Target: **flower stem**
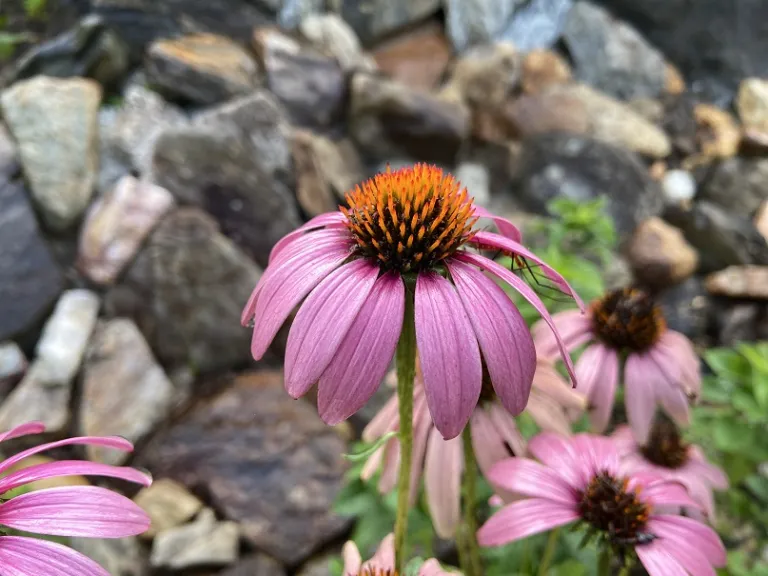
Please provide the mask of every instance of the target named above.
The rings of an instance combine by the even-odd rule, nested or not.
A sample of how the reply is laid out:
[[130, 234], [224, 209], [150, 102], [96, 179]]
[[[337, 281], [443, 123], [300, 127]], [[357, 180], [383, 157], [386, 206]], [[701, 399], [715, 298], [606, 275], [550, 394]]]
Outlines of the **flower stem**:
[[413, 392], [415, 375], [416, 345], [413, 286], [407, 286], [404, 317], [402, 329], [396, 351], [396, 365], [398, 377], [397, 393], [398, 395], [399, 421], [400, 462], [397, 488], [398, 492], [395, 536], [396, 566], [400, 573], [404, 573], [406, 558], [406, 539], [409, 508], [410, 481], [411, 477], [413, 432]]
[[469, 421], [462, 432], [464, 460], [463, 489], [464, 515], [464, 536], [467, 553], [467, 568], [465, 568], [465, 576], [483, 576], [479, 546], [477, 541], [476, 502], [477, 498], [476, 489], [477, 466], [471, 439], [471, 427]]
[[546, 576], [547, 572], [552, 561], [555, 553], [559, 536], [559, 529], [555, 529], [550, 531], [543, 556], [538, 568], [538, 576]]
[[598, 567], [597, 576], [611, 576], [611, 552], [609, 546], [603, 546], [600, 551], [598, 562]]

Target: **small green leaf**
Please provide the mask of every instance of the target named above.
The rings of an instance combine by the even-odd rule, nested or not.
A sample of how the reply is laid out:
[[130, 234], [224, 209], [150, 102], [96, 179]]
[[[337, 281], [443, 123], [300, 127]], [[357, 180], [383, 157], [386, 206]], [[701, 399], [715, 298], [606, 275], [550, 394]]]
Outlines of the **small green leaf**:
[[749, 377], [750, 373], [750, 365], [746, 358], [730, 349], [721, 348], [707, 350], [704, 354], [704, 358], [706, 362], [718, 377], [735, 381], [742, 380]]
[[350, 461], [355, 462], [367, 459], [390, 439], [398, 435], [396, 431], [391, 431], [376, 440], [372, 445], [360, 452], [353, 454], [344, 454], [341, 456]]
[[408, 562], [405, 569], [404, 576], [419, 576], [419, 571], [426, 560], [419, 558], [414, 558]]

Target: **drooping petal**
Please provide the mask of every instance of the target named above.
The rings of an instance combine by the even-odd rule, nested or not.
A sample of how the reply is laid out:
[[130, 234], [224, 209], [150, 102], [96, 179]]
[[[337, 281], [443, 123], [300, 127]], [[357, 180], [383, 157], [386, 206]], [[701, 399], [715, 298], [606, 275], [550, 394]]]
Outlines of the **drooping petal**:
[[130, 467], [119, 467], [105, 464], [86, 461], [68, 460], [70, 461], [56, 461], [34, 465], [15, 471], [0, 479], [0, 494], [28, 483], [55, 477], [79, 475], [90, 475], [117, 478], [145, 486], [149, 486], [152, 482], [151, 476], [145, 473]]
[[655, 544], [678, 563], [690, 574], [696, 576], [716, 576], [716, 570], [698, 550], [688, 540], [681, 538], [664, 538]]
[[651, 359], [645, 354], [630, 354], [625, 362], [624, 375], [624, 384], [625, 402], [628, 421], [634, 436], [638, 444], [643, 445], [647, 442], [656, 408], [655, 365]]
[[687, 572], [680, 564], [658, 540], [647, 545], [641, 546], [637, 546], [635, 549], [641, 562], [650, 576], [690, 576]]
[[663, 409], [677, 424], [684, 427], [690, 425], [690, 415], [688, 398], [681, 387], [666, 386], [659, 391], [659, 398]]
[[1, 536], [0, 541], [0, 564], [4, 576], [110, 576], [108, 572], [92, 560], [73, 550], [61, 544], [40, 539], [15, 536]]
[[321, 417], [328, 425], [334, 425], [346, 419], [363, 407], [376, 390], [384, 377], [393, 357], [402, 326], [405, 301], [405, 287], [400, 277], [391, 272], [378, 278], [348, 332], [327, 368], [320, 378], [318, 389], [318, 409]]
[[658, 481], [644, 485], [641, 492], [642, 499], [654, 506], [663, 506], [668, 505], [681, 507], [686, 506], [699, 509], [700, 505], [691, 498], [683, 485], [677, 482], [669, 481]]
[[526, 442], [516, 425], [514, 417], [505, 409], [497, 403], [492, 403], [488, 411], [488, 415], [493, 425], [504, 441], [515, 456], [520, 456], [526, 453]]
[[150, 519], [142, 509], [128, 498], [117, 493], [100, 487], [90, 486], [72, 486], [46, 489], [27, 493], [17, 496], [0, 506], [0, 524], [20, 530], [50, 535], [104, 538], [117, 538], [141, 534], [149, 528]]
[[36, 422], [29, 422], [19, 425], [4, 433], [0, 434], [0, 442], [16, 438], [27, 435], [39, 434], [45, 431], [45, 425], [41, 422], [34, 421]]
[[550, 432], [543, 432], [530, 439], [528, 446], [529, 452], [538, 460], [553, 469], [575, 490], [583, 490], [586, 486], [587, 480], [582, 472], [583, 467], [579, 456], [574, 451], [571, 445], [571, 439]]
[[496, 215], [478, 205], [473, 205], [474, 211], [474, 215], [481, 218], [487, 218], [492, 220], [502, 235], [517, 242], [522, 242], [522, 235], [519, 229], [507, 219]]
[[555, 432], [567, 436], [571, 434], [571, 423], [562, 407], [547, 396], [539, 393], [534, 389], [531, 394], [526, 410], [540, 429], [544, 431]]
[[308, 232], [322, 227], [329, 226], [344, 227], [344, 223], [347, 218], [340, 212], [329, 212], [316, 216], [292, 232], [280, 239], [271, 250], [269, 258], [270, 265], [281, 251]]
[[348, 540], [342, 548], [343, 570], [343, 574], [358, 574], [360, 571], [362, 563], [362, 559], [359, 551], [354, 542]]
[[[552, 315], [552, 320], [557, 328], [557, 332], [567, 348], [571, 352], [590, 340], [593, 339], [591, 313], [588, 309], [585, 314], [579, 310], [568, 310]], [[559, 348], [557, 338], [545, 321], [539, 320], [533, 324], [531, 331], [539, 357], [544, 358], [556, 358], [559, 354]]]
[[299, 310], [292, 324], [288, 337], [285, 356], [285, 388], [292, 397], [297, 398], [305, 394], [312, 385], [316, 383], [329, 364], [372, 289], [378, 275], [378, 267], [372, 265], [365, 260], [361, 259], [346, 264], [328, 275], [309, 295]]
[[412, 458], [409, 500], [409, 506], [415, 505], [419, 490], [423, 470], [425, 469], [425, 465], [428, 449], [428, 441], [429, 437], [437, 435], [434, 429], [431, 418], [426, 404], [426, 400], [422, 398], [418, 406], [414, 399], [414, 420], [413, 435]]
[[662, 348], [666, 348], [670, 353], [666, 355], [680, 366], [681, 385], [686, 395], [697, 398], [701, 391], [701, 380], [700, 361], [690, 340], [684, 335], [671, 329], [664, 332], [657, 345]]
[[688, 464], [692, 473], [701, 477], [714, 488], [720, 490], [726, 490], [729, 486], [729, 481], [727, 476], [721, 468], [707, 461], [706, 457], [699, 446], [691, 446], [689, 449], [690, 459]]
[[451, 573], [445, 572], [440, 565], [438, 561], [433, 558], [426, 561], [421, 567], [418, 576], [451, 576]]
[[478, 531], [477, 536], [480, 546], [500, 546], [526, 537], [534, 534], [541, 533], [577, 520], [579, 516], [574, 506], [540, 498], [532, 498], [511, 503], [494, 514]]
[[415, 302], [415, 324], [418, 355], [422, 369], [425, 392], [431, 415], [436, 427], [446, 439], [455, 438], [467, 423], [480, 395], [482, 372], [479, 348], [471, 323], [454, 288], [449, 281], [434, 273], [428, 272], [419, 274], [416, 285]]
[[653, 533], [662, 537], [684, 539], [695, 545], [698, 550], [713, 566], [718, 567], [724, 566], [726, 562], [726, 552], [722, 542], [716, 532], [710, 527], [698, 521], [686, 517], [674, 515], [657, 515], [652, 517]]
[[506, 446], [504, 439], [494, 425], [488, 413], [484, 407], [478, 407], [474, 412], [471, 418], [471, 438], [477, 464], [483, 476], [487, 478], [492, 467], [499, 462], [511, 456]]
[[[590, 394], [590, 419], [592, 430], [597, 433], [603, 433], [607, 428], [611, 418], [618, 381], [619, 367], [619, 359], [616, 351], [606, 348], [601, 363], [603, 369], [597, 377], [596, 384]], [[580, 377], [577, 363], [577, 378]], [[596, 344], [592, 347], [600, 345]]]
[[536, 366], [536, 352], [528, 326], [517, 308], [501, 287], [474, 267], [457, 261], [451, 261], [447, 265], [465, 310], [471, 322], [495, 391], [499, 399], [508, 411], [514, 415], [520, 414], [527, 404]]
[[533, 381], [533, 390], [551, 399], [562, 408], [582, 411], [586, 409], [587, 405], [586, 395], [583, 391], [583, 385], [580, 385], [577, 391], [572, 389], [556, 369], [554, 365], [551, 361], [540, 359], [537, 363], [536, 370]]
[[383, 407], [374, 417], [365, 428], [362, 433], [362, 440], [367, 443], [371, 443], [385, 434], [390, 431], [396, 430], [399, 424], [399, 412], [397, 395], [393, 394]]
[[453, 438], [445, 441], [438, 433], [432, 433], [429, 438], [425, 464], [425, 490], [431, 516], [436, 533], [442, 538], [447, 539], [455, 536], [460, 516], [461, 479], [463, 467], [463, 454], [461, 438]]
[[488, 478], [495, 485], [508, 491], [532, 497], [544, 498], [563, 503], [567, 505], [575, 506], [578, 497], [576, 492], [556, 472], [537, 462], [526, 458], [509, 458], [493, 466]]

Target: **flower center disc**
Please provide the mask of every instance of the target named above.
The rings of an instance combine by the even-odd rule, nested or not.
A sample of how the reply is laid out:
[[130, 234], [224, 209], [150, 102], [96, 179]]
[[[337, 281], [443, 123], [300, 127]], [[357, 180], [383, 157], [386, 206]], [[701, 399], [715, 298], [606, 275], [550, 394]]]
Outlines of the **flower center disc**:
[[401, 273], [416, 272], [429, 269], [456, 252], [472, 235], [472, 228], [478, 218], [474, 216], [472, 201], [467, 192], [452, 176], [433, 166], [418, 164], [409, 167], [376, 175], [346, 195], [348, 208], [340, 208], [347, 218], [346, 224], [357, 244], [356, 251], [359, 255], [374, 260], [385, 270], [393, 270]]
[[689, 446], [683, 440], [678, 429], [674, 423], [665, 418], [657, 418], [651, 430], [648, 442], [640, 450], [644, 457], [649, 461], [661, 467], [672, 469], [676, 469], [685, 465], [689, 457]]
[[592, 480], [582, 495], [579, 505], [579, 511], [582, 518], [594, 528], [607, 534], [607, 538], [612, 544], [620, 546], [633, 545], [648, 537], [643, 531], [649, 516], [649, 507], [640, 501], [636, 492], [627, 490], [628, 480], [615, 477], [603, 471]]
[[666, 329], [666, 323], [660, 308], [654, 304], [650, 296], [639, 290], [626, 288], [611, 292], [592, 304], [592, 326], [597, 338], [607, 345], [618, 350], [628, 349], [632, 351], [641, 352], [646, 350], [655, 344]]

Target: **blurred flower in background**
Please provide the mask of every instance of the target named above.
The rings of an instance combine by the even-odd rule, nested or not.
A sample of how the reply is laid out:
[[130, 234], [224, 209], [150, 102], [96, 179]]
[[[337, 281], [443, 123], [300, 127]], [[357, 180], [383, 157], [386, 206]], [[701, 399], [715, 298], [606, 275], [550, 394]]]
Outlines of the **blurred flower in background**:
[[[359, 551], [354, 542], [349, 541], [345, 544], [342, 552], [344, 564], [342, 576], [396, 576], [394, 538], [393, 534], [389, 534], [381, 543], [377, 551], [370, 560], [363, 562]], [[416, 576], [460, 576], [459, 572], [450, 572], [444, 571], [436, 559], [429, 559], [421, 565]]]

